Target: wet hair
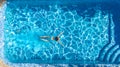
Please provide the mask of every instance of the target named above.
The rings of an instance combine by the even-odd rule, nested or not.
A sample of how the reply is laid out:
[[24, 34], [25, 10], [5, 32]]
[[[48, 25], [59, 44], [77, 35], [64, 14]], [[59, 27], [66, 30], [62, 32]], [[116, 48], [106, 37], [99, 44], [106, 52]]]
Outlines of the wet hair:
[[59, 37], [54, 37], [54, 40], [57, 41], [59, 40]]

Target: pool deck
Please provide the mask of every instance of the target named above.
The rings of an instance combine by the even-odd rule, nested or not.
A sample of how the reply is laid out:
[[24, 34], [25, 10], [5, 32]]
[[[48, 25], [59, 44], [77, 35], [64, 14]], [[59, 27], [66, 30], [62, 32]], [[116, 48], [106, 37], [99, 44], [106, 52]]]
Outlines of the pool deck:
[[5, 64], [1, 59], [0, 61], [0, 67], [9, 67], [9, 66]]
[[6, 0], [0, 0], [0, 7], [2, 7]]
[[3, 57], [3, 53], [2, 54], [3, 48], [2, 47], [4, 46], [3, 41], [3, 27], [4, 23], [1, 21], [4, 21], [5, 17], [4, 16], [4, 10], [3, 5], [4, 7], [3, 3], [4, 4], [6, 0], [0, 0], [0, 54], [1, 56], [2, 55], [1, 57], [0, 55], [0, 63], [0, 67], [10, 67], [4, 62]]

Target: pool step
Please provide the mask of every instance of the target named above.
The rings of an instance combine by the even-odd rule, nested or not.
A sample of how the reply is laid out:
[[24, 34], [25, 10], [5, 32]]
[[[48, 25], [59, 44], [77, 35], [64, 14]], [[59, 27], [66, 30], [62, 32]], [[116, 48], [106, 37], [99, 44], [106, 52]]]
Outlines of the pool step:
[[100, 61], [108, 63], [108, 62], [111, 63], [119, 63], [120, 61], [120, 49], [119, 45], [115, 44], [106, 44], [100, 52], [98, 59]]
[[105, 62], [109, 61], [110, 57], [114, 52], [115, 50], [119, 48], [119, 45], [114, 45], [108, 49], [104, 56], [103, 61], [107, 61]]
[[[110, 62], [115, 63], [116, 61], [115, 60], [119, 59], [120, 52], [120, 48], [117, 48], [110, 57], [109, 63]], [[120, 63], [120, 60], [119, 61]]]
[[110, 48], [114, 46], [114, 43], [111, 44], [109, 43], [105, 45], [101, 50], [97, 59], [100, 61], [103, 61], [105, 55]]
[[114, 62], [118, 64], [120, 63], [120, 53], [116, 58]]

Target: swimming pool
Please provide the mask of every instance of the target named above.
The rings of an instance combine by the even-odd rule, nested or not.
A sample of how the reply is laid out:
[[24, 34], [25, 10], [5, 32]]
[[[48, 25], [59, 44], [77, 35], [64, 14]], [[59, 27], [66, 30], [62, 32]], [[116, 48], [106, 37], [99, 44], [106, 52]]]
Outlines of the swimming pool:
[[[120, 9], [116, 9], [112, 3], [105, 0], [100, 2], [100, 1], [91, 2], [87, 1], [72, 1], [70, 2], [66, 1], [60, 2], [62, 1], [46, 1], [44, 0], [40, 1], [35, 0], [33, 4], [32, 2], [34, 1], [14, 1], [8, 0], [7, 6], [5, 12], [4, 34], [4, 52], [5, 58], [7, 58], [10, 62], [15, 63], [38, 63], [63, 64], [107, 64], [105, 63], [114, 64], [119, 64], [120, 62], [120, 49], [119, 45], [120, 41], [118, 40], [119, 30], [115, 28], [119, 28], [119, 22], [118, 18], [120, 18], [120, 17], [119, 13]], [[41, 37], [45, 36], [54, 37], [60, 35], [58, 34], [62, 33], [60, 37], [60, 43], [57, 41], [51, 39], [51, 38], [47, 41], [42, 40]], [[119, 1], [114, 3], [119, 4]], [[117, 10], [116, 13], [112, 11]]]

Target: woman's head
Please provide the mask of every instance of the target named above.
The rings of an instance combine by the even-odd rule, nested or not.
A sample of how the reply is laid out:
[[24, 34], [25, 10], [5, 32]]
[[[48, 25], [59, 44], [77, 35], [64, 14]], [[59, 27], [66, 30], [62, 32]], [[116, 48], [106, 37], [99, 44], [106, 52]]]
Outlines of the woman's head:
[[59, 41], [60, 39], [60, 38], [56, 36], [55, 38], [54, 36], [54, 39], [55, 41]]

